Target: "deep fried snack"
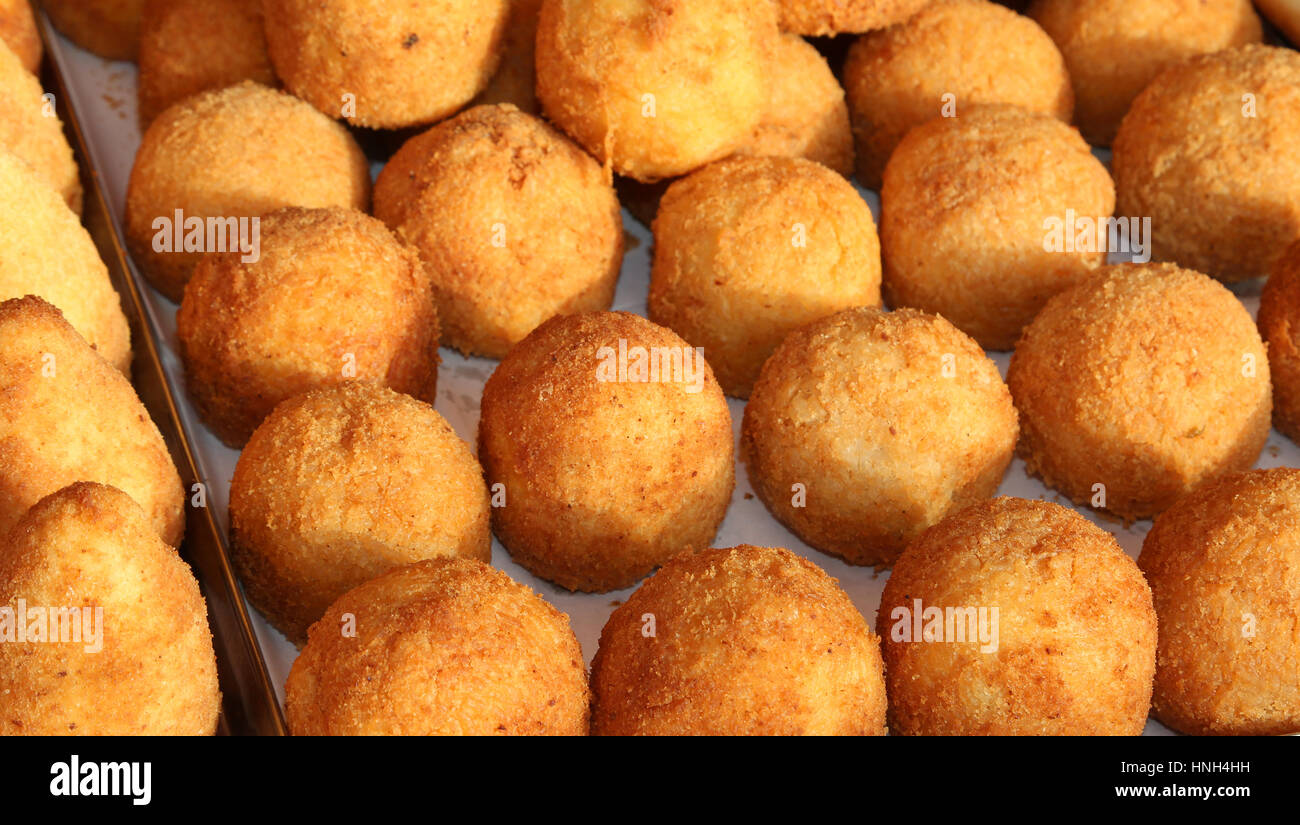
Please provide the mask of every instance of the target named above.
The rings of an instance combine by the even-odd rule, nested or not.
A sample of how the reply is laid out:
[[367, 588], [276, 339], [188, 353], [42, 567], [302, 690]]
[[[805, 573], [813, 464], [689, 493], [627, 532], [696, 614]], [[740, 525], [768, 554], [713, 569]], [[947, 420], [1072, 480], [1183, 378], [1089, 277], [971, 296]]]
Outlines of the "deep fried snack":
[[43, 182], [58, 191], [72, 210], [80, 215], [82, 205], [82, 189], [77, 165], [53, 103], [43, 98], [43, 91], [37, 79], [21, 63], [17, 56], [0, 42], [0, 110], [5, 114], [0, 120], [0, 148], [28, 163]]
[[43, 48], [29, 0], [0, 0], [0, 40], [16, 54], [25, 69], [34, 74], [38, 74], [43, 54]]
[[41, 0], [41, 4], [56, 28], [79, 46], [101, 57], [112, 60], [135, 60], [137, 53], [140, 20], [144, 0]]
[[249, 81], [187, 98], [163, 112], [149, 125], [137, 154], [128, 186], [126, 232], [132, 256], [150, 282], [167, 297], [178, 302], [201, 252], [236, 248], [236, 225], [284, 206], [322, 207], [341, 206], [364, 211], [369, 205], [370, 181], [368, 162], [349, 132], [295, 97]]
[[882, 597], [875, 629], [883, 640], [892, 732], [905, 735], [1140, 735], [1150, 707], [1158, 625], [1150, 590], [1135, 562], [1123, 552], [1113, 536], [1070, 509], [1049, 502], [1002, 497], [959, 510], [919, 536], [896, 562]]
[[1279, 259], [1261, 294], [1258, 315], [1258, 325], [1263, 339], [1267, 344], [1273, 392], [1273, 421], [1276, 428], [1294, 441], [1300, 441], [1300, 240]]
[[509, 14], [502, 40], [502, 54], [498, 68], [488, 84], [474, 101], [475, 105], [509, 103], [530, 114], [539, 114], [540, 110], [535, 91], [535, 50], [537, 23], [542, 0], [508, 0]]
[[629, 313], [600, 312], [556, 317], [545, 323], [512, 349], [490, 378], [483, 391], [478, 446], [490, 490], [504, 496], [504, 505], [492, 508], [493, 531], [518, 563], [537, 575], [571, 590], [606, 591], [628, 587], [679, 552], [709, 546], [727, 509], [734, 483], [734, 457], [731, 419], [724, 396], [703, 356], [671, 331]]
[[598, 164], [571, 141], [539, 119], [505, 104], [474, 108], [408, 141], [383, 169], [375, 188], [375, 214], [418, 250], [431, 276], [445, 343], [467, 353], [499, 358], [542, 322], [555, 315], [609, 308], [623, 255], [623, 232], [618, 199]]
[[0, 610], [10, 611], [8, 632], [14, 634], [0, 645], [0, 696], [4, 697], [4, 713], [0, 714], [0, 735], [213, 735], [221, 706], [215, 658], [203, 599], [193, 573], [175, 551], [160, 540], [137, 503], [118, 488], [83, 481], [49, 494], [34, 505], [10, 531], [0, 554]]
[[618, 4], [595, 0], [544, 0], [539, 20], [536, 48], [537, 95], [548, 117], [603, 162], [607, 162], [619, 173], [646, 182], [679, 175], [734, 152], [749, 140], [762, 119], [768, 100], [768, 61], [778, 37], [774, 5], [743, 0], [631, 0]]
[[1011, 398], [994, 365], [976, 343], [940, 317], [913, 310], [890, 312], [858, 307], [809, 324], [790, 334], [765, 364], [744, 413], [740, 448], [755, 491], [774, 516], [812, 546], [857, 565], [892, 564], [909, 540], [954, 509], [995, 494], [1014, 452], [1018, 428]]
[[76, 481], [95, 481], [114, 486], [130, 495], [142, 508], [159, 535], [168, 545], [177, 546], [184, 532], [184, 492], [178, 474], [160, 434], [128, 380], [90, 348], [54, 307], [34, 295], [0, 302], [0, 535], [7, 531], [39, 499]]
[[[909, 306], [940, 314], [990, 350], [1009, 350], [1050, 296], [1083, 280], [1106, 262], [1107, 223], [1115, 207], [1114, 185], [1106, 169], [1075, 130], [1053, 117], [1002, 104], [975, 107], [958, 118], [936, 118], [910, 131], [894, 152], [883, 176], [881, 229], [885, 298], [891, 307]], [[1076, 225], [1081, 217], [1099, 231], [1080, 244]], [[1059, 225], [1056, 242], [1050, 242], [1052, 228]]]
[[565, 616], [526, 587], [480, 561], [439, 559], [399, 567], [344, 594], [311, 629], [310, 640], [294, 663], [286, 685], [286, 720], [294, 735], [585, 735], [588, 729], [589, 691], [581, 650]]
[[1300, 733], [1300, 638], [1295, 631], [1300, 620], [1300, 469], [1277, 468], [1231, 475], [1201, 487], [1160, 515], [1145, 539], [1138, 562], [1153, 591], [1160, 629], [1153, 706], [1156, 717], [1174, 729], [1197, 735], [1272, 735]]
[[1137, 97], [1121, 125], [1113, 147], [1112, 168], [1116, 183], [1119, 214], [1151, 217], [1153, 255], [1158, 260], [1173, 261], [1231, 283], [1268, 274], [1283, 251], [1300, 237], [1300, 53], [1289, 49], [1250, 45], [1190, 59], [1163, 72]]
[[1007, 103], [1048, 114], [1068, 123], [1073, 113], [1073, 92], [1064, 61], [1053, 41], [1036, 23], [1006, 8], [984, 0], [935, 0], [906, 22], [862, 37], [852, 46], [843, 73], [856, 142], [858, 178], [867, 188], [878, 189], [890, 154], [910, 129], [940, 115], [964, 117], [976, 103]]
[[509, 9], [509, 0], [422, 0], [418, 3], [376, 2], [369, 0], [264, 0], [265, 30], [271, 59], [286, 87], [332, 118], [342, 117], [361, 126], [391, 129], [427, 124], [449, 116], [470, 101], [485, 87], [496, 70]]
[[272, 87], [277, 81], [267, 53], [260, 0], [146, 0], [140, 28], [138, 97], [140, 122], [146, 126], [163, 110], [185, 98], [204, 91], [219, 89], [248, 79]]
[[852, 175], [854, 163], [853, 139], [844, 92], [825, 59], [812, 45], [795, 35], [784, 34], [775, 42], [771, 59], [768, 101], [762, 118], [750, 141], [736, 150], [738, 155], [801, 157], [818, 162], [847, 177]]
[[86, 342], [117, 370], [129, 374], [132, 354], [129, 327], [116, 292], [92, 239], [57, 192], [43, 183], [28, 165], [6, 152], [0, 151], [0, 270], [0, 301], [34, 294], [55, 305]]
[[1113, 142], [1121, 120], [1136, 97], [1161, 71], [1190, 57], [1262, 40], [1262, 28], [1249, 0], [1035, 0], [1027, 14], [1044, 28], [1063, 54], [1075, 92], [1075, 118], [1082, 135], [1095, 145], [1108, 146]]
[[662, 200], [654, 224], [654, 256], [648, 305], [651, 319], [674, 330], [694, 346], [702, 347], [725, 393], [747, 398], [763, 364], [789, 332], [809, 322], [847, 308], [880, 305], [880, 247], [870, 209], [848, 181], [812, 161], [787, 158], [732, 158], [716, 162], [674, 183]]
[[380, 221], [346, 208], [308, 209], [287, 206], [262, 218], [259, 260], [245, 263], [240, 252], [211, 253], [200, 258], [177, 314], [177, 334], [189, 392], [205, 423], [227, 444], [238, 449], [278, 403], [309, 389], [354, 378], [387, 386], [432, 403], [436, 395], [438, 322], [428, 275], [414, 250], [400, 243]]
[[593, 735], [885, 735], [886, 700], [879, 640], [835, 580], [810, 562], [785, 549], [744, 546], [683, 553], [667, 563], [611, 615], [603, 630], [592, 668]]
[[1074, 501], [1131, 520], [1152, 517], [1207, 480], [1252, 466], [1269, 434], [1272, 403], [1268, 361], [1262, 341], [1248, 312], [1232, 293], [1207, 276], [1169, 264], [1125, 264], [1105, 268], [1085, 282], [1052, 298], [1024, 333], [1011, 360], [1007, 381], [1021, 415], [1022, 436], [1019, 448], [1027, 470]]
[[803, 35], [824, 36], [845, 33], [859, 33], [887, 27], [906, 20], [926, 5], [929, 0], [777, 0], [780, 26], [783, 30]]

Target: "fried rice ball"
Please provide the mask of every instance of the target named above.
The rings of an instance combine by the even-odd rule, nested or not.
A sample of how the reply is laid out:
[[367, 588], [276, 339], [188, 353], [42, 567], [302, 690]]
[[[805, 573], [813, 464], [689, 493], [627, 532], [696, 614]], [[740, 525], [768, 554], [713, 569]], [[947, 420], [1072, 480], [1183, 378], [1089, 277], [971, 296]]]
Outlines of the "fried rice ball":
[[1065, 59], [1075, 94], [1075, 119], [1082, 134], [1094, 145], [1109, 146], [1114, 139], [1120, 123], [1135, 98], [1161, 71], [1192, 56], [1262, 41], [1262, 26], [1249, 0], [1035, 0], [1027, 12], [1050, 35]]
[[962, 508], [916, 538], [897, 561], [882, 596], [875, 629], [883, 640], [891, 732], [906, 735], [1141, 735], [1149, 712], [1157, 641], [1157, 622], [1150, 589], [1137, 566], [1111, 535], [1072, 510], [1050, 502], [1002, 497]]
[[141, 506], [156, 531], [166, 543], [175, 547], [183, 536], [185, 495], [175, 466], [160, 433], [125, 376], [92, 350], [53, 306], [33, 295], [0, 302], [0, 535], [8, 531], [27, 509], [44, 496], [76, 481], [95, 481], [114, 486], [130, 495]]
[[[881, 196], [885, 296], [889, 305], [914, 307], [941, 314], [989, 350], [1009, 350], [1050, 296], [1086, 278], [1106, 262], [1106, 221], [1115, 210], [1114, 182], [1076, 130], [1052, 117], [1005, 104], [975, 107], [959, 118], [936, 118], [912, 130], [896, 148], [886, 168]], [[1080, 215], [1100, 228], [1089, 243], [1079, 244], [1075, 225]], [[1049, 225], [1059, 225], [1059, 243], [1045, 243]]]
[[1022, 420], [1021, 452], [1027, 470], [1080, 505], [1088, 504], [1129, 521], [1155, 516], [1199, 485], [1224, 474], [1250, 467], [1259, 455], [1269, 434], [1272, 403], [1269, 367], [1263, 343], [1251, 317], [1235, 296], [1208, 276], [1169, 264], [1127, 264], [1107, 267], [1087, 281], [1053, 297], [1025, 331], [1011, 359], [1007, 380]]
[[726, 159], [709, 165], [674, 183], [662, 200], [654, 224], [654, 256], [648, 305], [651, 319], [674, 330], [694, 346], [702, 347], [725, 393], [742, 398], [748, 397], [761, 367], [788, 333], [811, 321], [851, 307], [880, 305], [880, 247], [870, 209], [850, 183], [825, 167], [808, 160], [768, 157]]
[[1176, 730], [1195, 735], [1274, 735], [1300, 733], [1300, 558], [1300, 469], [1277, 468], [1230, 475], [1201, 487], [1160, 515], [1145, 539], [1138, 562], [1151, 586], [1160, 629], [1153, 703], [1155, 717]]
[[469, 102], [487, 85], [497, 67], [510, 4], [507, 0], [423, 0], [419, 3], [364, 0], [263, 0], [266, 36], [272, 63], [288, 89], [334, 119], [341, 116], [360, 126], [390, 129], [426, 124], [445, 118]]
[[56, 28], [77, 45], [101, 57], [112, 60], [136, 60], [139, 35], [139, 28], [144, 0], [41, 0], [41, 4]]
[[517, 562], [538, 576], [571, 590], [603, 592], [628, 587], [680, 551], [709, 547], [725, 514], [734, 484], [734, 451], [731, 419], [723, 393], [702, 355], [669, 330], [629, 313], [604, 312], [559, 316], [543, 324], [511, 350], [486, 383], [482, 399], [477, 449], [491, 491], [504, 493], [504, 505], [492, 508], [493, 531]]
[[190, 568], [153, 530], [144, 512], [130, 496], [111, 486], [80, 481], [40, 499], [13, 527], [0, 554], [0, 604], [8, 609], [12, 621], [25, 606], [28, 619], [34, 609], [45, 612], [48, 622], [45, 637], [0, 643], [0, 696], [4, 696], [4, 713], [0, 714], [0, 735], [213, 735], [221, 708], [216, 664], [203, 596]]
[[349, 382], [296, 396], [279, 405], [254, 434], [238, 459], [230, 491], [231, 535], [235, 561], [251, 602], [296, 645], [305, 643], [308, 629], [345, 592], [397, 566], [424, 559], [449, 556], [490, 561], [489, 501], [481, 470], [470, 449], [431, 406], [387, 388], [361, 382]]
[[542, 0], [509, 0], [509, 15], [502, 39], [502, 56], [497, 70], [486, 87], [475, 100], [475, 104], [488, 104], [509, 103], [530, 114], [539, 114], [540, 110], [535, 91], [535, 51], [537, 23]]
[[34, 74], [38, 74], [43, 54], [43, 48], [29, 0], [0, 0], [0, 40], [14, 52], [25, 69]]
[[272, 87], [277, 81], [267, 51], [260, 0], [146, 0], [140, 28], [138, 93], [140, 121], [146, 125], [161, 112], [176, 102], [201, 92], [226, 87], [248, 79]]
[[57, 192], [43, 183], [29, 165], [6, 152], [0, 150], [0, 250], [0, 301], [35, 294], [58, 307], [71, 325], [99, 355], [124, 374], [129, 374], [132, 356], [129, 327], [116, 292], [92, 239]]
[[591, 674], [593, 697], [592, 734], [602, 735], [885, 735], [886, 700], [879, 641], [843, 590], [822, 569], [785, 549], [745, 546], [683, 553], [668, 562], [611, 615], [602, 631]]
[[557, 314], [608, 309], [612, 299], [623, 256], [623, 232], [618, 199], [599, 165], [575, 144], [536, 117], [506, 104], [476, 107], [408, 141], [383, 169], [375, 188], [375, 214], [418, 250], [430, 274], [446, 343], [465, 353], [499, 358], [543, 321]]
[[1300, 441], [1300, 240], [1279, 260], [1261, 295], [1258, 314], [1258, 325], [1263, 339], [1267, 344], [1273, 392], [1273, 421], [1276, 428], [1294, 441]]
[[[145, 133], [130, 176], [127, 197], [126, 235], [132, 256], [150, 282], [168, 298], [179, 303], [185, 285], [202, 251], [214, 251], [229, 237], [233, 220], [258, 216], [285, 206], [319, 207], [340, 206], [365, 211], [369, 204], [370, 179], [368, 162], [349, 131], [291, 95], [249, 81], [189, 97], [156, 116]], [[192, 231], [191, 222], [202, 221], [204, 232]]]
[[858, 179], [868, 188], [879, 189], [888, 158], [910, 129], [940, 115], [965, 116], [975, 104], [1006, 103], [1054, 116], [1067, 124], [1071, 120], [1074, 102], [1070, 79], [1059, 49], [1035, 22], [987, 0], [933, 0], [907, 22], [864, 35], [851, 48], [844, 69], [844, 80], [856, 143]]
[[0, 42], [0, 110], [5, 114], [0, 120], [0, 148], [18, 157], [32, 168], [43, 182], [58, 191], [70, 208], [79, 215], [82, 208], [82, 191], [78, 168], [71, 148], [63, 132], [61, 121], [43, 98], [43, 91], [36, 77], [22, 65], [18, 57]]
[[859, 33], [887, 27], [905, 21], [927, 4], [930, 0], [777, 0], [780, 27], [785, 31], [803, 35], [825, 36], [843, 33]]
[[205, 423], [227, 444], [238, 449], [279, 402], [310, 389], [352, 378], [384, 385], [432, 403], [435, 397], [438, 357], [438, 321], [428, 274], [414, 250], [400, 243], [381, 222], [357, 211], [342, 208], [308, 209], [289, 207], [268, 214], [261, 222], [261, 250], [259, 260], [245, 263], [241, 251], [203, 255], [187, 287], [176, 319], [180, 353], [186, 369], [187, 389]]
[[581, 649], [566, 616], [527, 588], [482, 562], [462, 558], [421, 561], [393, 570], [344, 594], [311, 629], [310, 640], [294, 663], [286, 685], [286, 719], [293, 735], [587, 735], [590, 694]]
[[801, 157], [815, 161], [847, 177], [852, 176], [854, 161], [853, 140], [844, 93], [824, 57], [810, 44], [797, 35], [783, 34], [776, 42], [772, 57], [768, 101], [763, 117], [749, 142], [738, 149], [736, 154], [745, 155]]
[[1018, 431], [1017, 414], [996, 367], [975, 342], [940, 317], [910, 309], [887, 313], [875, 308], [856, 308], [813, 322], [791, 333], [764, 365], [744, 413], [740, 446], [755, 492], [777, 519], [815, 548], [860, 565], [891, 565], [914, 536], [952, 510], [995, 494], [1012, 456]]
[[621, 174], [646, 182], [679, 175], [736, 151], [749, 140], [760, 123], [769, 99], [769, 58], [778, 38], [774, 5], [743, 0], [628, 0], [614, 4], [603, 0], [544, 0], [539, 20], [536, 47], [537, 95], [547, 116], [595, 156]]
[[1251, 45], [1191, 58], [1161, 73], [1138, 97], [1123, 120], [1113, 147], [1112, 163], [1120, 214], [1151, 217], [1153, 258], [1172, 261], [1231, 283], [1268, 274], [1283, 251], [1300, 237], [1300, 53], [1290, 49]]

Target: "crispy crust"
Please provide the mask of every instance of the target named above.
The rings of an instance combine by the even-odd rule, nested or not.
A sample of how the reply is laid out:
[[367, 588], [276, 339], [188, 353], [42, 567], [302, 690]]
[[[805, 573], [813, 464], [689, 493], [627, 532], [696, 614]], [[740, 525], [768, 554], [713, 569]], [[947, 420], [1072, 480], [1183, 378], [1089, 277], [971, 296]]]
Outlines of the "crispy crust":
[[905, 21], [927, 4], [930, 0], [777, 0], [780, 26], [785, 31], [802, 35], [825, 36], [843, 33], [859, 33], [887, 27]]
[[535, 50], [537, 23], [542, 0], [509, 0], [509, 16], [502, 39], [502, 54], [499, 66], [488, 85], [470, 105], [509, 103], [529, 114], [540, 115], [540, 106], [535, 95]]
[[[603, 630], [592, 668], [593, 735], [884, 735], [886, 702], [879, 641], [838, 583], [818, 567], [785, 549], [744, 546], [683, 553], [666, 564], [611, 615]], [[647, 618], [652, 616], [654, 636], [646, 636]]]
[[42, 5], [56, 28], [79, 46], [101, 57], [112, 60], [134, 60], [137, 54], [138, 32], [144, 0], [40, 0]]
[[1274, 271], [1262, 291], [1258, 314], [1258, 327], [1267, 346], [1273, 389], [1273, 422], [1278, 429], [1294, 441], [1300, 441], [1300, 241], [1296, 242], [1278, 261]]
[[24, 68], [34, 74], [39, 73], [43, 52], [43, 46], [36, 27], [34, 15], [29, 0], [0, 0], [0, 39], [20, 60]]
[[[442, 559], [403, 566], [346, 593], [311, 629], [310, 640], [292, 667], [286, 687], [286, 719], [294, 735], [400, 734], [405, 735], [586, 735], [588, 727], [589, 693], [581, 650], [565, 615], [503, 573], [479, 561]], [[343, 636], [344, 616], [354, 617], [355, 637]]]
[[22, 65], [17, 55], [0, 43], [0, 107], [6, 114], [0, 121], [0, 147], [29, 164], [42, 181], [59, 192], [71, 210], [80, 215], [82, 208], [82, 189], [77, 165], [58, 116], [46, 116], [47, 108], [42, 89], [36, 77]]

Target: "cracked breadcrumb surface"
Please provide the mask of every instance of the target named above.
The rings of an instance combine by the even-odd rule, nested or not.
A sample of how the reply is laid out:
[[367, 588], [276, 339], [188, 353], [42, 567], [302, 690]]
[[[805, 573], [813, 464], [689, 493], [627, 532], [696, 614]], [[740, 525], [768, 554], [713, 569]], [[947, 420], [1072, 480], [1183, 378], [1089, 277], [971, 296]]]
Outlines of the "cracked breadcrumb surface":
[[0, 119], [0, 147], [29, 164], [43, 182], [58, 191], [70, 209], [79, 215], [82, 209], [82, 191], [78, 167], [58, 116], [56, 102], [51, 97], [47, 100], [37, 78], [23, 66], [16, 55], [0, 43], [0, 108], [6, 115]]
[[827, 36], [844, 33], [859, 33], [887, 27], [906, 20], [926, 5], [929, 0], [777, 0], [780, 27], [785, 31], [810, 36]]
[[1257, 322], [1262, 336], [1267, 345], [1273, 391], [1273, 420], [1276, 427], [1294, 441], [1300, 441], [1300, 241], [1296, 241], [1280, 259], [1261, 293]]

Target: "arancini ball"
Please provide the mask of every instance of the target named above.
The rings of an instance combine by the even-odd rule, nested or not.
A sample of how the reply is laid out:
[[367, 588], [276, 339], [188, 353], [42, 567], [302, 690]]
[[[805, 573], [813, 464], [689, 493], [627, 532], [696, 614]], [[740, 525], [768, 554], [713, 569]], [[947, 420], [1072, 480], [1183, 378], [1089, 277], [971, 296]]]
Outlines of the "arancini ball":
[[825, 36], [843, 33], [859, 33], [882, 28], [905, 21], [927, 4], [928, 0], [777, 0], [780, 26], [784, 31], [813, 36]]
[[29, 0], [0, 0], [0, 40], [16, 54], [24, 67], [33, 74], [39, 73], [43, 52], [43, 45], [36, 26], [34, 14]]
[[889, 313], [873, 308], [856, 308], [816, 321], [791, 332], [764, 365], [744, 413], [740, 448], [755, 492], [775, 517], [813, 547], [859, 565], [891, 565], [913, 537], [952, 510], [994, 495], [1012, 458], [1018, 430], [1016, 410], [995, 365], [975, 342], [941, 317], [905, 309]]
[[309, 626], [343, 593], [401, 564], [437, 557], [459, 557], [490, 561], [489, 501], [481, 470], [470, 449], [431, 406], [386, 388], [361, 382], [350, 382], [296, 396], [279, 405], [255, 432], [238, 459], [230, 490], [231, 535], [235, 561], [251, 602], [296, 645], [305, 643]]
[[1271, 735], [1300, 733], [1300, 493], [1300, 469], [1278, 468], [1230, 475], [1203, 486], [1162, 513], [1145, 539], [1138, 562], [1151, 587], [1160, 625], [1153, 705], [1155, 717], [1176, 730], [1195, 735]]
[[808, 160], [779, 157], [756, 157], [719, 160], [673, 183], [661, 201], [654, 223], [654, 256], [648, 305], [650, 318], [703, 349], [725, 393], [747, 398], [761, 367], [787, 334], [803, 324], [851, 307], [880, 305], [880, 246], [870, 209], [850, 183], [825, 167]]
[[1278, 261], [1261, 294], [1258, 315], [1258, 325], [1263, 339], [1267, 344], [1273, 392], [1273, 421], [1276, 428], [1294, 441], [1300, 441], [1300, 241], [1296, 242]]
[[762, 119], [769, 97], [769, 60], [778, 36], [774, 5], [743, 0], [628, 0], [616, 4], [600, 0], [544, 0], [539, 20], [536, 47], [537, 95], [547, 116], [597, 158], [621, 174], [646, 182], [677, 176], [736, 151], [749, 140]]
[[138, 33], [144, 0], [41, 0], [41, 5], [57, 29], [80, 47], [109, 60], [135, 60], [137, 53]]
[[145, 125], [169, 106], [195, 94], [249, 80], [273, 87], [277, 81], [267, 51], [260, 0], [146, 0], [140, 28], [138, 93], [140, 122]]
[[1052, 298], [1025, 331], [1009, 363], [1008, 383], [1021, 417], [1022, 435], [1019, 449], [1028, 471], [1078, 504], [1105, 510], [1128, 521], [1152, 517], [1211, 478], [1250, 467], [1261, 453], [1270, 429], [1271, 389], [1266, 351], [1249, 313], [1234, 295], [1208, 276], [1169, 264], [1126, 264], [1106, 267], [1086, 281]]
[[0, 648], [1, 735], [210, 735], [215, 733], [220, 707], [217, 669], [204, 599], [189, 566], [157, 536], [138, 504], [118, 488], [83, 481], [54, 492], [37, 502], [13, 527], [0, 550], [0, 608], [9, 611], [10, 633], [26, 624], [24, 638], [4, 638]]
[[623, 256], [623, 232], [618, 198], [599, 165], [574, 143], [540, 119], [505, 104], [473, 108], [408, 141], [382, 170], [375, 189], [375, 214], [418, 251], [431, 277], [445, 344], [467, 353], [499, 358], [538, 325], [554, 315], [608, 309], [612, 299]]
[[0, 535], [8, 531], [30, 507], [46, 495], [78, 481], [96, 481], [119, 488], [136, 500], [163, 541], [177, 547], [184, 533], [185, 490], [161, 435], [127, 378], [86, 344], [55, 307], [34, 295], [0, 302]]
[[34, 294], [57, 307], [72, 326], [97, 353], [123, 374], [129, 374], [132, 357], [129, 325], [122, 310], [120, 300], [94, 242], [60, 195], [40, 180], [28, 164], [0, 150], [0, 250], [0, 301]]
[[1157, 622], [1150, 589], [1134, 561], [1122, 551], [1115, 538], [1074, 511], [1050, 502], [1002, 497], [960, 509], [920, 535], [900, 556], [884, 589], [875, 629], [883, 640], [891, 732], [908, 735], [1141, 735], [1148, 717], [1156, 655]]
[[488, 84], [472, 103], [481, 105], [487, 104], [510, 103], [526, 113], [537, 115], [540, 109], [535, 92], [535, 50], [537, 23], [542, 0], [509, 0], [509, 15], [502, 39], [502, 56], [498, 67]]
[[[989, 350], [1009, 350], [1049, 297], [1087, 277], [1106, 262], [1107, 222], [1115, 208], [1114, 186], [1107, 170], [1073, 128], [1050, 116], [1003, 104], [974, 107], [958, 118], [936, 118], [912, 130], [896, 148], [883, 175], [881, 231], [885, 299], [891, 307], [912, 307], [940, 314]], [[1089, 242], [1079, 243], [1076, 229], [1080, 216], [1096, 229]], [[1050, 229], [1059, 223], [1058, 243], [1049, 243]]]
[[131, 171], [126, 202], [126, 235], [133, 259], [154, 287], [177, 303], [201, 253], [235, 248], [239, 240], [236, 224], [251, 225], [251, 219], [284, 206], [320, 207], [337, 206], [366, 211], [370, 201], [369, 164], [350, 132], [297, 98], [250, 81], [186, 98], [157, 116], [146, 130]]
[[1300, 53], [1291, 49], [1250, 45], [1192, 58], [1165, 70], [1137, 97], [1121, 125], [1113, 147], [1112, 168], [1116, 184], [1119, 214], [1151, 217], [1153, 258], [1201, 271], [1228, 283], [1267, 275], [1283, 251], [1300, 237]]
[[387, 386], [432, 403], [435, 398], [439, 332], [430, 279], [415, 250], [399, 242], [382, 222], [354, 210], [340, 208], [308, 209], [288, 206], [261, 218], [260, 256], [246, 263], [242, 252], [209, 253], [199, 260], [176, 317], [179, 349], [185, 368], [187, 389], [205, 423], [229, 446], [239, 448], [279, 402], [313, 388], [354, 378]]
[[734, 484], [734, 453], [731, 417], [723, 394], [703, 356], [671, 331], [629, 313], [599, 312], [554, 317], [514, 347], [491, 375], [483, 391], [477, 449], [493, 499], [493, 530], [515, 560], [534, 574], [570, 590], [605, 592], [630, 586], [677, 553], [709, 546], [726, 512]]
[[581, 650], [565, 615], [502, 572], [476, 560], [439, 559], [401, 566], [344, 594], [311, 629], [310, 640], [293, 665], [285, 689], [286, 720], [293, 735], [587, 735], [589, 714], [589, 691]]
[[744, 546], [684, 553], [668, 562], [611, 615], [603, 629], [592, 667], [593, 735], [885, 735], [886, 700], [879, 640], [836, 581], [810, 562], [785, 549]]
[[1027, 12], [1051, 37], [1061, 51], [1072, 81], [1075, 97], [1075, 120], [1088, 142], [1109, 147], [1132, 101], [1161, 71], [1190, 57], [1262, 40], [1262, 26], [1249, 0], [1034, 0]]
[[879, 189], [888, 158], [909, 130], [931, 119], [945, 115], [964, 117], [975, 104], [1006, 103], [1047, 114], [1069, 123], [1073, 112], [1073, 92], [1064, 61], [1052, 39], [1033, 21], [987, 0], [934, 0], [906, 22], [862, 36], [850, 50], [844, 69], [844, 80], [856, 143], [858, 178], [869, 189]]
[[509, 9], [509, 0], [422, 0], [415, 2], [360, 0], [263, 0], [266, 36], [271, 60], [286, 88], [332, 118], [342, 117], [362, 127], [393, 129], [428, 124], [453, 114], [486, 86], [497, 67]]
[[22, 65], [18, 57], [0, 42], [0, 110], [5, 114], [0, 120], [0, 148], [27, 162], [44, 183], [57, 190], [72, 211], [80, 215], [82, 208], [82, 191], [78, 167], [54, 105], [43, 99], [43, 91], [37, 78]]

